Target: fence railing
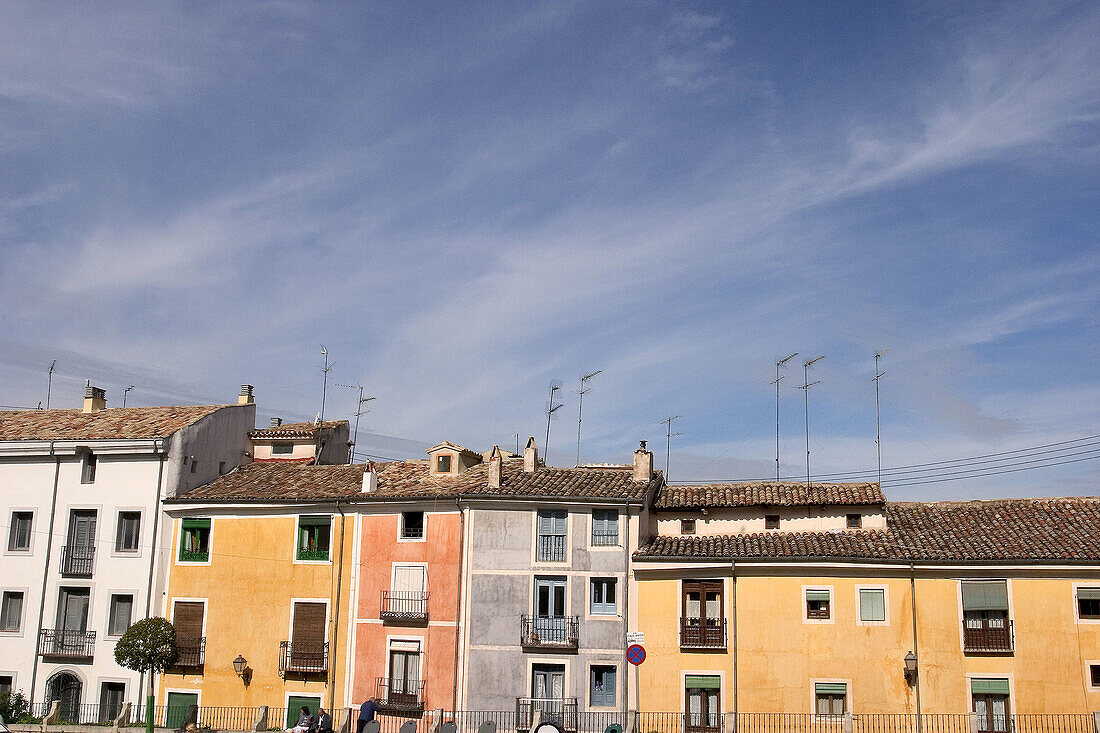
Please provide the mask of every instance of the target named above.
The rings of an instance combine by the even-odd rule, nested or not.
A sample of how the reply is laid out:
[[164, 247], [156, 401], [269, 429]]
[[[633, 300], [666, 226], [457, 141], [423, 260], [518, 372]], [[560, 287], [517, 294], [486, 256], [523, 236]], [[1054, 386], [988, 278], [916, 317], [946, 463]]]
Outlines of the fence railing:
[[426, 622], [428, 618], [428, 593], [417, 591], [399, 591], [381, 590], [380, 619], [395, 621]]
[[977, 627], [968, 627], [964, 620], [963, 629], [964, 652], [984, 652], [1005, 653], [1012, 652], [1014, 648], [1013, 641], [1013, 621], [1007, 621], [1004, 627], [981, 626]]
[[393, 678], [377, 678], [376, 693], [381, 705], [386, 709], [403, 712], [420, 712], [423, 708], [423, 693], [424, 681], [420, 680]]
[[528, 731], [535, 718], [535, 712], [540, 713], [542, 722], [553, 722], [567, 731], [577, 731], [577, 698], [533, 698], [525, 697], [516, 699], [516, 731]]
[[281, 641], [280, 646], [280, 674], [293, 673], [310, 674], [327, 672], [329, 642], [299, 642]]
[[179, 651], [179, 655], [174, 665], [177, 668], [188, 668], [203, 667], [205, 660], [205, 637], [195, 638], [184, 638], [178, 639], [177, 644]]
[[538, 535], [537, 542], [536, 560], [539, 562], [566, 562], [566, 535], [558, 535]]
[[60, 562], [60, 573], [65, 576], [90, 577], [93, 572], [95, 549], [95, 545], [66, 545], [62, 547]]
[[578, 616], [544, 617], [523, 615], [521, 619], [521, 646], [526, 647], [536, 647], [570, 649], [576, 649], [578, 645], [579, 625]]
[[42, 656], [74, 658], [86, 658], [93, 657], [96, 632], [92, 631], [75, 631], [48, 629], [41, 629], [39, 633], [38, 654]]
[[682, 618], [680, 626], [680, 647], [685, 648], [725, 649], [727, 645], [726, 626], [726, 619], [714, 619]]

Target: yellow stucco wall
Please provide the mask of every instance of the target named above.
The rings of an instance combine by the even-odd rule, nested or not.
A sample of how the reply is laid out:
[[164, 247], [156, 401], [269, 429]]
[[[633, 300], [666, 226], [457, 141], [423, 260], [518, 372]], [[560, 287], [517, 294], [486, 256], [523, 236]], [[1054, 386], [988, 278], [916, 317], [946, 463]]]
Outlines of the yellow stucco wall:
[[[744, 712], [812, 712], [814, 681], [847, 681], [851, 709], [856, 713], [916, 713], [916, 696], [902, 674], [904, 656], [914, 647], [909, 571], [782, 569], [756, 570], [739, 567], [736, 581], [737, 709]], [[1081, 575], [1069, 568], [1052, 578], [1004, 571], [983, 573], [962, 569], [951, 571], [917, 571], [918, 645], [922, 713], [963, 713], [970, 709], [967, 675], [987, 675], [1010, 679], [1012, 711], [1020, 713], [1082, 713], [1100, 709], [1100, 689], [1090, 689], [1087, 662], [1100, 660], [1100, 624], [1076, 622], [1074, 583], [1100, 586], [1100, 577]], [[682, 711], [685, 673], [722, 675], [721, 708], [732, 711], [734, 670], [733, 589], [729, 568], [704, 570], [638, 571], [639, 628], [645, 635], [648, 658], [639, 671], [641, 709], [655, 711]], [[1009, 578], [1010, 616], [1015, 628], [1016, 648], [1014, 654], [963, 654], [959, 577]], [[678, 637], [682, 578], [723, 579], [729, 645], [725, 651], [680, 651]], [[887, 625], [859, 624], [857, 587], [887, 587]], [[804, 586], [832, 588], [832, 617], [828, 623], [806, 623], [803, 611]]]
[[[201, 674], [165, 674], [160, 678], [158, 704], [164, 704], [167, 691], [201, 691], [199, 705], [207, 707], [268, 705], [283, 709], [288, 695], [317, 695], [327, 709], [333, 700], [338, 709], [343, 703], [351, 578], [354, 520], [347, 518], [344, 533], [344, 566], [338, 625], [335, 618], [341, 515], [333, 516], [329, 563], [295, 563], [297, 514], [238, 517], [213, 514], [201, 515], [212, 516], [209, 565], [178, 562], [180, 519], [173, 518], [173, 552], [164, 614], [170, 619], [175, 599], [205, 600], [205, 664]], [[293, 599], [328, 601], [327, 639], [330, 644], [330, 685], [321, 680], [279, 677], [280, 642], [289, 640]], [[231, 666], [238, 655], [243, 655], [254, 672], [247, 688]], [[310, 514], [326, 514], [324, 510], [303, 510]]]

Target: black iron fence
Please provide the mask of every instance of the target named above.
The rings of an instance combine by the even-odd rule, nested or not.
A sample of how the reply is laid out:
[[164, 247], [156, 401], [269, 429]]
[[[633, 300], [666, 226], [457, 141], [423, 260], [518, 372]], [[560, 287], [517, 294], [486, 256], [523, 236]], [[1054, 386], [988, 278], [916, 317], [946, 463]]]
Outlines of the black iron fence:
[[177, 644], [179, 651], [179, 656], [174, 666], [181, 669], [203, 667], [205, 660], [205, 637], [195, 638], [188, 638], [184, 637], [177, 640]]
[[96, 633], [92, 631], [75, 631], [48, 629], [41, 629], [39, 633], [38, 648], [38, 654], [42, 656], [72, 658], [88, 658], [93, 657]]
[[280, 645], [280, 663], [279, 670], [280, 674], [292, 673], [305, 674], [327, 673], [329, 642], [298, 642], [282, 641]]
[[525, 647], [576, 649], [578, 645], [579, 624], [577, 616], [545, 617], [523, 615], [521, 619], [521, 645]]
[[381, 595], [380, 618], [392, 621], [426, 622], [428, 618], [428, 593], [416, 591], [398, 591], [382, 590]]
[[376, 689], [376, 695], [384, 709], [400, 712], [420, 712], [423, 708], [423, 694], [424, 681], [420, 680], [396, 678], [377, 678]]
[[95, 550], [94, 545], [64, 545], [61, 550], [60, 567], [60, 573], [64, 576], [90, 577], [93, 573]]
[[524, 731], [529, 730], [535, 721], [537, 712], [542, 722], [553, 722], [567, 731], [577, 731], [578, 718], [577, 713], [578, 703], [576, 698], [529, 698], [517, 698], [516, 709], [516, 731]]

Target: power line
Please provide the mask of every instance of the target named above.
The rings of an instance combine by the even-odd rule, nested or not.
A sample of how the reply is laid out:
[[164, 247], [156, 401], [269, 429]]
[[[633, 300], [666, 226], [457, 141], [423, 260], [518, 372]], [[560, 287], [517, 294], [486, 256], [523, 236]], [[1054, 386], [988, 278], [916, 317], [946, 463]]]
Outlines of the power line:
[[1003, 471], [995, 471], [983, 474], [955, 478], [933, 479], [925, 481], [916, 481], [894, 484], [891, 486], [909, 486], [930, 483], [943, 482], [1003, 474], [1035, 469], [1081, 462], [1091, 460], [1096, 460], [1099, 456], [1091, 456], [1091, 457], [1075, 459], [1062, 462], [1049, 464], [1042, 466], [1032, 466], [1021, 468], [1008, 469]]

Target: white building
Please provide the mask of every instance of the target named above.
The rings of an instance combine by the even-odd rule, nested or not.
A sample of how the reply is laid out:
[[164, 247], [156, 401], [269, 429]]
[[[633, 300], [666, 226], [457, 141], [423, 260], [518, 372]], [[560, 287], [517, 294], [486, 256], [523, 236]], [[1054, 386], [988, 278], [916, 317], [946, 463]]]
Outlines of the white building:
[[248, 434], [256, 422], [251, 386], [244, 386], [237, 405], [107, 408], [103, 389], [87, 387], [83, 409], [0, 412], [0, 512], [4, 529], [0, 575], [0, 690], [21, 691], [33, 701], [62, 700], [62, 717], [71, 720], [106, 719], [125, 702], [143, 699], [140, 676], [114, 663], [114, 643], [132, 622], [161, 614], [170, 538], [158, 511], [161, 499], [182, 494], [229, 471], [247, 460]]

